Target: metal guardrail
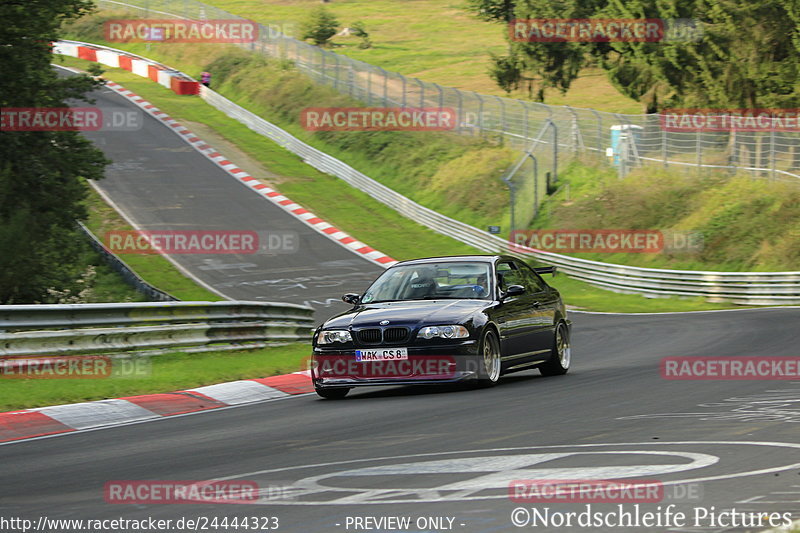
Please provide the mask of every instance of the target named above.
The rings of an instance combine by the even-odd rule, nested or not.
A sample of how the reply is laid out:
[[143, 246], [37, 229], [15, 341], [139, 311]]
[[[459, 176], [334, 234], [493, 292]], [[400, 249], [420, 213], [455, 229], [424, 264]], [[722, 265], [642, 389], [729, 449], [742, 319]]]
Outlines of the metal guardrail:
[[260, 346], [270, 342], [309, 341], [314, 324], [312, 308], [292, 303], [227, 302], [173, 302], [106, 304], [12, 305], [0, 306], [0, 356], [41, 355], [55, 355], [149, 350], [165, 348], [179, 349], [203, 346], [213, 346], [224, 349]]
[[336, 176], [407, 217], [436, 231], [483, 251], [492, 253], [501, 252], [531, 257], [544, 263], [558, 266], [559, 270], [577, 279], [617, 292], [638, 294], [655, 297], [672, 295], [703, 297], [710, 301], [730, 301], [735, 303], [755, 305], [800, 304], [800, 272], [748, 273], [654, 269], [617, 265], [580, 259], [558, 254], [531, 250], [521, 253], [505, 239], [451, 218], [427, 208], [392, 190], [335, 158], [310, 146], [278, 127], [211, 90], [203, 86], [200, 96], [214, 107], [303, 158], [305, 162], [323, 172]]
[[[259, 40], [240, 46], [258, 53], [295, 62], [299, 70], [317, 82], [331, 87], [341, 93], [370, 105], [413, 107], [452, 107], [460, 118], [458, 132], [467, 135], [500, 135], [509, 146], [525, 149], [547, 120], [558, 126], [559, 135], [556, 141], [565, 157], [579, 154], [605, 161], [607, 148], [614, 146], [614, 136], [623, 129], [634, 133], [637, 155], [636, 164], [649, 164], [680, 169], [699, 168], [749, 172], [754, 175], [794, 181], [800, 177], [800, 135], [796, 132], [769, 132], [668, 131], [662, 125], [662, 114], [620, 114], [566, 106], [548, 105], [531, 101], [481, 94], [440, 85], [394, 72], [317, 47], [285, 35], [276, 29], [282, 23], [270, 24], [259, 24]], [[98, 4], [111, 9], [134, 9], [145, 17], [194, 19], [243, 19], [238, 16], [195, 0], [96, 0]]]
[[100, 240], [83, 224], [78, 221], [78, 225], [87, 237], [90, 246], [100, 254], [106, 263], [126, 281], [131, 286], [138, 292], [142, 294], [150, 301], [179, 301], [179, 299], [168, 293], [159, 289], [148, 283], [142, 278], [125, 262], [106, 248]]
[[212, 106], [299, 156], [308, 164], [321, 171], [337, 177], [408, 218], [426, 226], [439, 233], [489, 253], [507, 253], [535, 259], [546, 264], [558, 266], [560, 271], [588, 283], [617, 292], [644, 295], [650, 297], [681, 296], [701, 297], [711, 301], [726, 301], [747, 305], [769, 305], [800, 304], [800, 272], [731, 272], [654, 269], [611, 264], [529, 249], [511, 244], [505, 239], [446, 216], [423, 206], [378, 182], [339, 160], [301, 141], [282, 129], [206, 87], [201, 87], [201, 97]]

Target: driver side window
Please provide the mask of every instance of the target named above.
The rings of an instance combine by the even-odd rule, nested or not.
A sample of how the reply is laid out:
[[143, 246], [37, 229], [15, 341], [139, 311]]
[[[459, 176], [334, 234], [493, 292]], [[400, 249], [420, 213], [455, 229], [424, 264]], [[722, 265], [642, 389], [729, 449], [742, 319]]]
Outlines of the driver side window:
[[526, 292], [535, 293], [545, 291], [545, 284], [537, 274], [526, 265], [522, 264], [518, 266], [525, 284]]
[[525, 284], [516, 265], [510, 262], [499, 262], [496, 269], [498, 280], [497, 279], [498, 285], [501, 291], [505, 292], [510, 285], [520, 285], [525, 286]]

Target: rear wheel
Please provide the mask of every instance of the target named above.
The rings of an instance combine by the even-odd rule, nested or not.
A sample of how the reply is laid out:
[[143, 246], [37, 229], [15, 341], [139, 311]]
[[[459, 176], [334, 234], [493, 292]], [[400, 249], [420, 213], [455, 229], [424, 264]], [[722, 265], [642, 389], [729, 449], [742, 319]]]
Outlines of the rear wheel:
[[556, 328], [551, 356], [546, 362], [539, 366], [540, 373], [545, 376], [553, 376], [566, 374], [569, 369], [571, 361], [571, 349], [567, 327], [564, 322], [560, 322]]
[[500, 349], [499, 341], [495, 332], [491, 329], [486, 329], [483, 334], [480, 344], [479, 350], [481, 357], [482, 368], [480, 369], [477, 384], [483, 387], [488, 387], [493, 386], [499, 381], [501, 368]]
[[342, 399], [347, 395], [351, 388], [326, 388], [322, 389], [318, 388], [315, 388], [315, 392], [321, 397], [327, 399], [335, 400]]

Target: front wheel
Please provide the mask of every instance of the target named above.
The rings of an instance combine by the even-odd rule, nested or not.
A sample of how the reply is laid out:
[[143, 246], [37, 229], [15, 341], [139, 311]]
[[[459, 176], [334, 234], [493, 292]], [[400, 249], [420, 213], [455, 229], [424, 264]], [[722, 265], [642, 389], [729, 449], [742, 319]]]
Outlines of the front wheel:
[[347, 395], [351, 388], [327, 388], [323, 389], [319, 388], [315, 388], [315, 391], [321, 398], [335, 400], [343, 399]]
[[571, 361], [571, 349], [569, 341], [569, 336], [566, 324], [563, 322], [559, 322], [554, 335], [554, 344], [552, 349], [551, 356], [546, 362], [539, 366], [540, 373], [545, 376], [553, 376], [566, 374], [569, 369]]
[[482, 366], [480, 370], [477, 382], [478, 386], [485, 387], [494, 386], [499, 381], [501, 370], [500, 347], [498, 338], [493, 329], [486, 329], [483, 335], [480, 344], [479, 352], [481, 357], [480, 360]]

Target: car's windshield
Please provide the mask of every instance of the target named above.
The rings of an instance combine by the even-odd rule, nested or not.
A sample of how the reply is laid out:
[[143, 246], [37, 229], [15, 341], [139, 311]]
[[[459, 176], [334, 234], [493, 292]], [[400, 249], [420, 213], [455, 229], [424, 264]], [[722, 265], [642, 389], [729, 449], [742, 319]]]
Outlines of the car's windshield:
[[363, 303], [404, 300], [449, 299], [490, 299], [490, 264], [481, 262], [441, 262], [406, 265], [402, 265], [391, 268], [379, 277], [367, 290], [362, 299]]

